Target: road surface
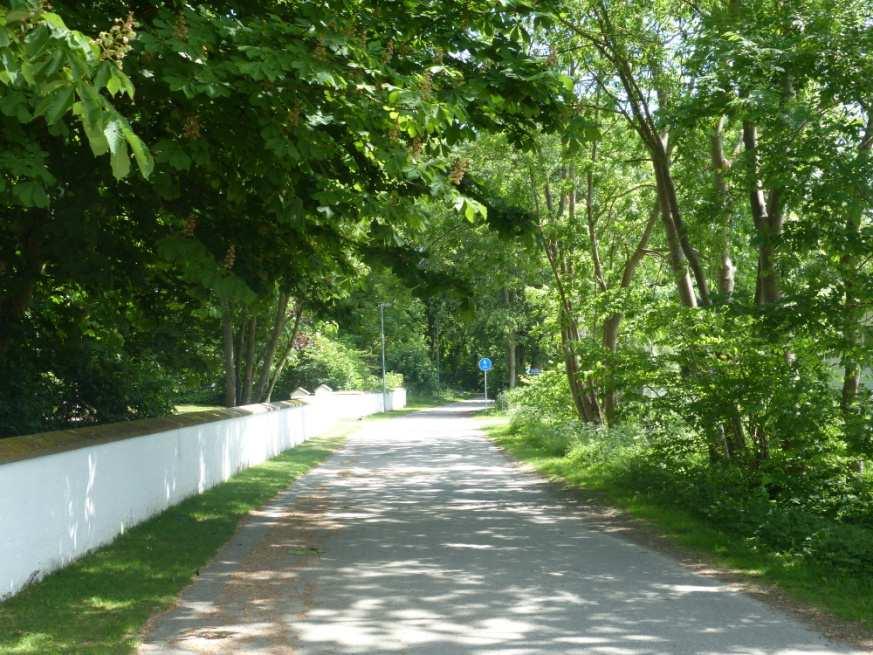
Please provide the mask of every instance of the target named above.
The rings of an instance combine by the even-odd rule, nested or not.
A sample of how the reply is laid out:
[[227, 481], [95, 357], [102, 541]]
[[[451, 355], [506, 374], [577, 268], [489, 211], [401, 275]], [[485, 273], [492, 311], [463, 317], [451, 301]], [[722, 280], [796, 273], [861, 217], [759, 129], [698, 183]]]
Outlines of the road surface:
[[347, 447], [244, 522], [239, 531], [180, 598], [178, 607], [153, 619], [145, 631], [141, 653], [231, 653], [317, 655], [389, 654], [452, 655], [610, 654], [615, 655], [748, 654], [784, 655], [853, 653], [851, 649], [832, 644], [788, 616], [734, 590], [718, 580], [697, 575], [670, 558], [610, 534], [536, 476], [515, 466], [477, 430], [476, 403], [464, 403], [389, 420], [364, 423]]

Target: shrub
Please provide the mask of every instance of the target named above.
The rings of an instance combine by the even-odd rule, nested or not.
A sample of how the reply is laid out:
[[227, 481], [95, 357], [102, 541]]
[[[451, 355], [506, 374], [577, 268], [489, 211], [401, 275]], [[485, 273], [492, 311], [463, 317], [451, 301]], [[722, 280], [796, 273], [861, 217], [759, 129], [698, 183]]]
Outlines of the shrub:
[[577, 420], [572, 406], [569, 387], [565, 374], [558, 370], [548, 370], [539, 375], [522, 379], [522, 384], [514, 389], [505, 392], [504, 401], [507, 405], [514, 424], [520, 424], [529, 422], [534, 423], [558, 424]]
[[388, 367], [402, 375], [411, 390], [424, 395], [432, 395], [438, 391], [438, 377], [436, 369], [430, 357], [427, 345], [422, 337], [414, 340], [392, 342], [387, 350], [386, 357]]
[[393, 371], [386, 371], [386, 375], [385, 384], [387, 389], [396, 389], [404, 387], [404, 375]]
[[[711, 459], [699, 431], [701, 427], [680, 420], [678, 413], [656, 400], [661, 412], [647, 423], [629, 421], [610, 428], [586, 425], [573, 417], [564, 373], [552, 372], [528, 381], [527, 385], [504, 394], [515, 432], [550, 456], [563, 457], [582, 479], [605, 481], [609, 488], [642, 495], [668, 506], [678, 507], [725, 531], [742, 536], [750, 546], [782, 555], [791, 560], [821, 563], [845, 575], [873, 576], [873, 485], [869, 478], [850, 473], [851, 457], [836, 454], [826, 435], [817, 443], [813, 438], [827, 422], [795, 426], [789, 437], [795, 439], [793, 450], [778, 449], [754, 468], [740, 462]], [[805, 394], [807, 389], [795, 380], [793, 387], [773, 390], [772, 421], [788, 421], [775, 433], [782, 434], [805, 414], [805, 408], [797, 407], [793, 415], [787, 410], [789, 394]], [[809, 388], [815, 389], [815, 376], [809, 376]]]
[[278, 398], [285, 397], [294, 389], [299, 386], [312, 390], [323, 383], [335, 389], [362, 390], [381, 388], [381, 381], [372, 373], [363, 353], [327, 332], [317, 332], [309, 338], [307, 346], [298, 356], [297, 364], [286, 372], [274, 395]]
[[84, 340], [76, 349], [67, 349], [51, 368], [20, 353], [13, 353], [0, 369], [0, 437], [71, 427], [172, 414], [177, 388], [174, 380], [160, 364], [146, 354], [123, 356], [109, 352], [97, 340]]

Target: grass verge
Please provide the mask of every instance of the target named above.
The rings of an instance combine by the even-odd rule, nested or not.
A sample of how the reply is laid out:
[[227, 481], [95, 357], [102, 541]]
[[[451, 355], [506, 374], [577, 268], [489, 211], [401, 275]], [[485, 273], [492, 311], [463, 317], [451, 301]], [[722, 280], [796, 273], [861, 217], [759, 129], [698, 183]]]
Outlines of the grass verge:
[[200, 495], [192, 497], [131, 529], [108, 545], [95, 551], [67, 567], [48, 576], [0, 605], [0, 654], [96, 653], [130, 653], [136, 648], [139, 630], [151, 615], [171, 606], [179, 592], [198, 574], [199, 570], [233, 534], [241, 518], [270, 499], [296, 479], [320, 463], [342, 444], [355, 425], [346, 423], [327, 435], [306, 442], [260, 465], [248, 469]]
[[[514, 430], [506, 417], [483, 418], [483, 428], [492, 440], [516, 458], [531, 465], [546, 477], [567, 487], [594, 493], [605, 502], [655, 527], [661, 536], [722, 569], [753, 582], [758, 582], [784, 592], [784, 598], [775, 599], [787, 602], [790, 608], [811, 619], [830, 636], [868, 645], [873, 637], [873, 579], [836, 574], [831, 568], [752, 546], [741, 536], [721, 529], [680, 507], [673, 506], [638, 489], [629, 489], [619, 481], [619, 476], [607, 468], [588, 468], [566, 456], [556, 456], [538, 443], [534, 435]], [[817, 609], [844, 620], [835, 622]]]

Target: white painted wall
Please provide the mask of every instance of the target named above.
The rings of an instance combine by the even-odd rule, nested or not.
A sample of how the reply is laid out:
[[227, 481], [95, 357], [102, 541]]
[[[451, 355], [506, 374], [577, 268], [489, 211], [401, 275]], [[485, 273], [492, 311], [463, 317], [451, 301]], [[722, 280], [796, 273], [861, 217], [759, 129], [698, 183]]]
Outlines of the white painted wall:
[[[0, 464], [0, 598], [18, 592], [23, 586], [66, 564], [94, 548], [107, 543], [123, 531], [191, 495], [203, 492], [239, 471], [262, 462], [312, 437], [326, 432], [340, 420], [365, 416], [382, 410], [382, 393], [329, 392], [311, 396], [303, 406], [254, 405], [243, 408], [250, 414]], [[387, 393], [387, 409], [401, 409], [407, 402], [404, 388]]]

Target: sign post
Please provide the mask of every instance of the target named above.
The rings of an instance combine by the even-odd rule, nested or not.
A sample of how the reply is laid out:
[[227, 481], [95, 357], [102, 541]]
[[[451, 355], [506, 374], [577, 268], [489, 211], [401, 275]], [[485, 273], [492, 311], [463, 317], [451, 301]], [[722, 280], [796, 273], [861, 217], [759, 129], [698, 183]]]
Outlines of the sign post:
[[382, 411], [387, 413], [387, 399], [386, 376], [385, 343], [384, 318], [384, 307], [391, 307], [391, 303], [379, 303], [380, 324], [381, 346], [382, 374]]
[[481, 357], [478, 362], [478, 367], [484, 374], [484, 398], [486, 402], [488, 401], [487, 388], [487, 379], [488, 371], [492, 369], [493, 367], [492, 361], [486, 357]]

